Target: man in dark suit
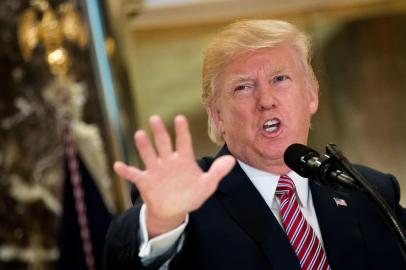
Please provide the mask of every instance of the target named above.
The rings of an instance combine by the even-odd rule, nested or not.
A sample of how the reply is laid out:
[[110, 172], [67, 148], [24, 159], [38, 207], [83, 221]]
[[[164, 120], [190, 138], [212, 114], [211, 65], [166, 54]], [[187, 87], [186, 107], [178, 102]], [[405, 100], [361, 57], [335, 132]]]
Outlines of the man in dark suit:
[[[142, 199], [112, 223], [106, 239], [105, 260], [107, 269], [208, 269], [213, 270], [244, 269], [406, 269], [406, 263], [396, 243], [396, 238], [382, 218], [378, 210], [364, 194], [344, 187], [320, 185], [293, 172], [284, 163], [283, 156], [287, 147], [294, 143], [306, 144], [312, 115], [318, 110], [318, 84], [310, 64], [309, 44], [308, 37], [288, 22], [269, 20], [252, 20], [234, 23], [219, 33], [206, 50], [203, 69], [203, 101], [209, 116], [209, 134], [212, 141], [224, 145], [215, 158], [204, 158], [195, 163], [187, 121], [182, 115], [175, 118], [176, 149], [172, 149], [171, 140], [160, 118], [156, 116], [149, 118], [156, 148], [149, 142], [144, 131], [136, 131], [135, 144], [146, 167], [144, 171], [117, 161], [114, 167], [116, 172], [136, 185]], [[394, 178], [365, 167], [356, 167], [370, 182], [375, 185], [398, 216], [405, 222], [405, 211], [399, 204], [399, 186]]]

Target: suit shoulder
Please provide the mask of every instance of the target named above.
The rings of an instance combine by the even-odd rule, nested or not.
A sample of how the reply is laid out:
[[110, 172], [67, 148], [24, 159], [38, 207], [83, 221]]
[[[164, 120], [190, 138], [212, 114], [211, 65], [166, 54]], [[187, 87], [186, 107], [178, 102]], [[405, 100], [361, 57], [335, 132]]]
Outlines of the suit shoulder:
[[372, 168], [362, 165], [354, 165], [354, 166], [358, 172], [362, 174], [362, 176], [372, 184], [376, 185], [378, 189], [379, 188], [393, 188], [393, 186], [394, 182], [398, 182], [397, 181], [393, 175], [386, 173], [381, 172]]
[[366, 166], [360, 165], [356, 165], [354, 166], [357, 170], [368, 182], [372, 184], [385, 199], [389, 204], [393, 206], [399, 203], [400, 197], [400, 190], [399, 183], [393, 175], [381, 172]]
[[198, 159], [197, 162], [200, 167], [203, 171], [208, 171], [215, 159], [221, 156], [226, 155], [230, 155], [230, 153], [227, 146], [225, 144], [223, 147], [219, 149], [219, 150], [215, 155], [214, 157], [208, 157], [208, 156]]
[[109, 227], [105, 240], [103, 264], [105, 270], [121, 269], [125, 270], [136, 269], [148, 269], [143, 266], [138, 254], [139, 246], [138, 240], [139, 216], [141, 205], [136, 205], [130, 208], [112, 221]]
[[214, 158], [212, 157], [203, 157], [199, 159], [198, 158], [197, 162], [200, 168], [204, 171], [208, 171], [214, 160]]
[[[119, 242], [119, 245], [124, 246], [130, 245], [135, 243], [130, 243], [136, 238], [139, 226], [139, 217], [141, 205], [140, 204], [132, 207], [127, 210], [115, 218], [111, 223], [108, 230], [106, 237], [106, 244], [110, 244], [117, 245]], [[131, 237], [128, 236], [135, 236]]]

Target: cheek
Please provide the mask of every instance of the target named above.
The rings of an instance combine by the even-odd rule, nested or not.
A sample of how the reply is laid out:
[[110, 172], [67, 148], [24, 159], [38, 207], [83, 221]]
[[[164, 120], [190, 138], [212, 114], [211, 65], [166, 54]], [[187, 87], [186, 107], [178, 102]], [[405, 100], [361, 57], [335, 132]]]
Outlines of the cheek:
[[[289, 116], [286, 120], [290, 123], [292, 124], [301, 130], [304, 130], [310, 126], [310, 119], [313, 112], [311, 112], [311, 107], [312, 107], [309, 102], [307, 102], [306, 96], [301, 96], [303, 97], [296, 97], [296, 99], [293, 99], [286, 108], [285, 113]], [[299, 100], [300, 102], [297, 101]]]
[[318, 100], [317, 95], [313, 95], [313, 93], [310, 93], [308, 89], [301, 89], [302, 93], [294, 98], [292, 100], [291, 104], [291, 108], [296, 111], [298, 117], [307, 118], [308, 115], [310, 115], [309, 117], [314, 114], [317, 110], [318, 104]]
[[309, 110], [308, 104], [304, 104], [306, 105], [302, 107], [302, 110], [298, 110], [296, 113], [296, 117], [297, 125], [299, 129], [298, 132], [303, 133], [301, 132], [307, 133], [310, 127], [310, 122], [312, 113]]
[[228, 129], [229, 130], [233, 130], [235, 132], [242, 133], [245, 128], [249, 125], [249, 112], [240, 107], [236, 108], [232, 106], [230, 106], [227, 111], [228, 112], [224, 113], [223, 123], [226, 133]]

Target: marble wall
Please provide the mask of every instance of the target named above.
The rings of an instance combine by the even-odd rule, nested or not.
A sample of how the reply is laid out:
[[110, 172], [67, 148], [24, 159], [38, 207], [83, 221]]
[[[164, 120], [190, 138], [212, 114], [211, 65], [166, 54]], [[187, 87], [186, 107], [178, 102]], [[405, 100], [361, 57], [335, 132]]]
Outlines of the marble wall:
[[[53, 103], [49, 93], [55, 96], [55, 78], [49, 71], [44, 55], [44, 47], [39, 45], [35, 48], [31, 62], [25, 62], [22, 58], [17, 38], [17, 27], [19, 16], [31, 3], [27, 0], [2, 0], [0, 4], [0, 269], [55, 269], [59, 256], [59, 231], [62, 206], [62, 193], [64, 181], [64, 153], [62, 135], [62, 123], [59, 117], [61, 104]], [[85, 140], [88, 134], [96, 134], [96, 138], [101, 138], [98, 127], [102, 122], [91, 65], [89, 51], [69, 44], [65, 44], [72, 58], [71, 81], [74, 82], [71, 89], [79, 89], [84, 107], [83, 117], [80, 117], [81, 132], [78, 136]], [[55, 7], [64, 1], [49, 1]], [[103, 144], [99, 144], [100, 151], [104, 152]], [[88, 125], [83, 123], [96, 123], [97, 125]], [[101, 139], [95, 143], [103, 143]], [[101, 170], [96, 169], [99, 173], [105, 171]], [[103, 175], [108, 177], [108, 171]], [[103, 179], [107, 182], [111, 179]]]

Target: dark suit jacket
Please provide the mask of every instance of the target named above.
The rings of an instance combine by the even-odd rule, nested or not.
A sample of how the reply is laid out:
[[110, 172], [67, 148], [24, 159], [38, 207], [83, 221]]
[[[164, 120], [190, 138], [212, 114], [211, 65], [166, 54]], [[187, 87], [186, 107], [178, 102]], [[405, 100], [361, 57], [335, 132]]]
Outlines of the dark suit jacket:
[[[261, 196], [238, 164], [233, 169], [221, 182], [216, 192], [197, 210], [191, 213], [189, 223], [186, 229], [183, 249], [171, 260], [170, 269], [204, 270], [260, 270], [264, 269], [283, 270], [300, 270], [300, 265], [286, 235]], [[378, 208], [361, 192], [337, 186], [324, 186], [310, 180], [309, 182], [327, 256], [332, 270], [367, 270], [376, 269], [395, 270], [406, 269], [406, 264], [402, 257], [394, 235], [384, 220]], [[134, 206], [116, 219], [110, 226], [105, 245], [105, 269], [144, 269], [138, 257], [139, 242], [137, 238], [140, 204]], [[406, 223], [405, 211], [399, 204], [399, 185], [394, 177], [365, 167], [357, 166], [358, 171], [376, 187], [405, 225]], [[204, 158], [198, 161], [203, 170], [208, 170], [214, 159]], [[344, 199], [348, 206], [337, 206], [333, 197]], [[228, 154], [228, 149], [224, 146], [218, 155]], [[159, 264], [147, 269], [158, 268]]]

